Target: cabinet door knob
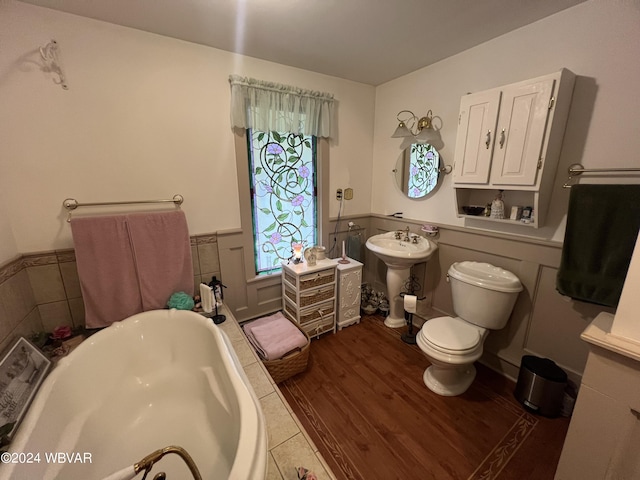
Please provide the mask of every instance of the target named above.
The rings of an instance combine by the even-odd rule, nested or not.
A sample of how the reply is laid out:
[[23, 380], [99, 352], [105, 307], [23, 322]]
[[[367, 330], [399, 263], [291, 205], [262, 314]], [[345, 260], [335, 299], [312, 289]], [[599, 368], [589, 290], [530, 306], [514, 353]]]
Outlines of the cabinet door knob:
[[499, 140], [500, 148], [502, 149], [504, 145], [505, 139], [505, 129], [503, 128], [500, 135], [500, 142]]
[[486, 149], [489, 149], [491, 141], [491, 130], [488, 130], [487, 134], [486, 135], [486, 139], [485, 143], [486, 145]]

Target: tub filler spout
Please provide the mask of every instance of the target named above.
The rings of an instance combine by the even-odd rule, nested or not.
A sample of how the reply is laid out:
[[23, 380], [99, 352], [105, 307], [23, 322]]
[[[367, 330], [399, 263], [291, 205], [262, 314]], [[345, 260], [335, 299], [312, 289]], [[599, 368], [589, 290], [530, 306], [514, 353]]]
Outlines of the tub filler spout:
[[[131, 480], [141, 472], [144, 472], [142, 480], [146, 479], [151, 470], [158, 461], [167, 454], [172, 453], [177, 454], [186, 464], [195, 480], [202, 480], [200, 473], [194, 461], [185, 449], [179, 446], [168, 446], [154, 451], [132, 466], [127, 467], [104, 478], [103, 480]], [[166, 480], [167, 477], [165, 472], [159, 472], [153, 478], [153, 480]]]
[[[153, 467], [155, 463], [159, 461], [164, 455], [171, 453], [177, 454], [187, 465], [194, 479], [195, 480], [202, 480], [202, 478], [195, 463], [189, 454], [182, 447], [176, 446], [169, 446], [158, 450], [148, 455], [139, 462], [134, 465], [134, 470], [136, 474], [144, 470], [144, 475], [142, 480], [145, 480], [148, 474]], [[166, 478], [165, 472], [161, 472], [154, 477], [154, 480], [160, 475], [163, 476], [158, 478]]]

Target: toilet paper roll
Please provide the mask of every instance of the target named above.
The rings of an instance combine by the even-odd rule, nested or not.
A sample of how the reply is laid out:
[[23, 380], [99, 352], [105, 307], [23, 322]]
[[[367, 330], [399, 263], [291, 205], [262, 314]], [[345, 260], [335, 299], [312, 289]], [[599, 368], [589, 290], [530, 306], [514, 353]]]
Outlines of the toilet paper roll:
[[404, 295], [404, 310], [407, 312], [412, 313], [416, 313], [417, 301], [417, 297], [414, 295]]

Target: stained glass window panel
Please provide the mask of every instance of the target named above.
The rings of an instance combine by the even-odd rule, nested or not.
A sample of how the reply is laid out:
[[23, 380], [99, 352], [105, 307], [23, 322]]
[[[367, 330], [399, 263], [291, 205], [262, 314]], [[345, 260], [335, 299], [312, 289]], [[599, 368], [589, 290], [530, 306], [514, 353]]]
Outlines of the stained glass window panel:
[[264, 132], [248, 130], [251, 184], [251, 196], [254, 233], [256, 274], [267, 273], [280, 269], [281, 261], [290, 258], [292, 254], [292, 243], [302, 243], [305, 248], [316, 244], [317, 235], [316, 168], [316, 137], [278, 132]]

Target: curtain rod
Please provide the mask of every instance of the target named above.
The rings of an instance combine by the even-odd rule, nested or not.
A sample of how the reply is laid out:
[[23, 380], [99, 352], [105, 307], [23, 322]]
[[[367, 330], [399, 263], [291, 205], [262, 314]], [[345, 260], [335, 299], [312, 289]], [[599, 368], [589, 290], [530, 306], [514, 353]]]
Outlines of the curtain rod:
[[568, 177], [567, 181], [563, 184], [563, 188], [572, 188], [570, 183], [573, 178], [580, 175], [584, 173], [617, 173], [622, 172], [633, 173], [637, 172], [640, 173], [640, 168], [626, 168], [622, 167], [602, 168], [585, 168], [580, 164], [572, 164], [568, 169]]

